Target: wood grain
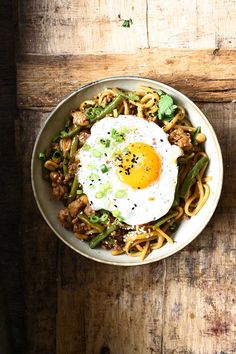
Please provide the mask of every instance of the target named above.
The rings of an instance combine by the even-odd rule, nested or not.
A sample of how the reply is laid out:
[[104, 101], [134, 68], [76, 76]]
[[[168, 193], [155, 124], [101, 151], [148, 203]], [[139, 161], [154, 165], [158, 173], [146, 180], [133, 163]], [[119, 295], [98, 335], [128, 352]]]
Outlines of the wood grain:
[[18, 58], [18, 106], [21, 108], [46, 110], [50, 110], [62, 97], [84, 84], [105, 77], [117, 75], [134, 75], [152, 78], [171, 85], [186, 94], [192, 99], [196, 101], [218, 102], [227, 101], [231, 101], [236, 99], [236, 52], [225, 50], [214, 52], [210, 50], [206, 51], [161, 50], [152, 49], [139, 51], [136, 55], [115, 55], [65, 56], [38, 56], [32, 55], [22, 56]]
[[20, 231], [22, 236], [24, 252], [24, 276], [25, 290], [24, 294], [25, 300], [25, 318], [27, 342], [27, 351], [30, 353], [55, 353], [56, 333], [55, 329], [57, 302], [57, 239], [53, 233], [42, 219], [35, 203], [31, 186], [30, 169], [30, 164], [33, 145], [41, 122], [45, 119], [45, 115], [40, 113], [35, 117], [27, 111], [21, 113], [17, 131], [18, 139], [18, 147], [21, 158], [22, 196], [22, 219]]
[[[20, 158], [23, 191], [21, 232], [24, 249], [24, 258], [27, 343], [29, 353], [86, 354], [232, 354], [236, 352], [236, 309], [235, 305], [236, 281], [236, 227], [235, 223], [236, 201], [236, 142], [235, 138], [236, 88], [236, 45], [235, 35], [236, 0], [213, 1], [193, 0], [164, 1], [156, 0], [137, 1], [93, 0], [89, 1], [65, 0], [50, 1], [24, 0], [18, 2], [19, 32], [17, 63], [17, 102], [19, 110], [19, 121], [17, 133], [17, 144]], [[57, 240], [40, 216], [33, 201], [29, 171], [32, 146], [36, 135], [47, 114], [64, 96], [83, 84], [105, 77], [115, 75], [135, 75], [157, 79], [175, 87], [197, 102], [214, 127], [222, 147], [225, 169], [223, 192], [216, 212], [206, 228], [199, 237], [182, 251], [163, 261], [141, 267], [123, 268], [99, 264], [82, 257]], [[133, 25], [129, 28], [122, 28], [123, 19], [133, 18]]]
[[[186, 0], [171, 1], [151, 0], [132, 0], [128, 2], [124, 0], [117, 1], [113, 0], [68, 1], [64, 0], [50, 1], [24, 0], [19, 2], [19, 9], [20, 39], [21, 53], [52, 54], [69, 54], [134, 53], [140, 48], [186, 48], [195, 49], [236, 48], [235, 30], [236, 12], [235, 0], [209, 0], [205, 1], [199, 0], [190, 1]], [[129, 28], [122, 28], [123, 19], [133, 19], [133, 25]]]
[[[198, 238], [182, 251], [164, 261], [141, 267], [123, 268], [99, 264], [80, 256], [59, 241], [59, 252], [56, 260], [57, 248], [56, 236], [52, 234], [32, 206], [32, 199], [24, 198], [25, 212], [23, 234], [26, 262], [26, 298], [27, 304], [26, 320], [30, 352], [48, 352], [77, 354], [106, 353], [118, 354], [135, 353], [139, 354], [164, 353], [171, 354], [180, 353], [195, 354], [224, 353], [233, 354], [236, 347], [235, 334], [235, 318], [236, 314], [235, 297], [236, 288], [235, 217], [236, 198], [235, 188], [232, 182], [236, 178], [235, 159], [235, 114], [236, 108], [234, 103], [200, 103], [200, 107], [207, 116], [217, 133], [222, 146], [226, 169], [223, 193], [217, 211], [207, 227]], [[34, 111], [22, 111], [19, 116], [22, 122], [21, 136], [24, 147], [25, 160], [29, 162], [30, 156], [25, 153], [28, 147], [29, 135], [32, 128], [36, 133], [47, 115]], [[29, 172], [25, 164], [24, 173], [25, 186], [28, 185]], [[36, 214], [29, 229], [29, 212]], [[27, 186], [24, 194], [29, 195]], [[30, 145], [34, 138], [34, 134], [30, 139]], [[37, 273], [30, 270], [37, 269]]]

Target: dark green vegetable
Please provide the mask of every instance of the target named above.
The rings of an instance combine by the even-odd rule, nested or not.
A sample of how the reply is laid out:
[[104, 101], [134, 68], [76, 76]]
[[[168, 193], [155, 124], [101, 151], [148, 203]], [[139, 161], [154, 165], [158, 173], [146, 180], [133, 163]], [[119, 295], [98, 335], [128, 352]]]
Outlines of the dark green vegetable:
[[91, 222], [89, 218], [84, 214], [78, 214], [77, 217], [79, 219], [91, 227], [95, 230], [101, 233], [103, 232], [104, 228], [102, 225], [95, 223]]
[[201, 128], [202, 127], [198, 126], [192, 136], [192, 141], [193, 145], [198, 145], [198, 141], [197, 143], [196, 138], [197, 134], [201, 133]]
[[117, 108], [117, 107], [121, 101], [122, 100], [122, 96], [119, 94], [118, 94], [111, 103], [104, 108], [94, 119], [94, 121], [97, 121], [103, 118], [107, 115], [111, 113], [113, 110]]
[[180, 191], [180, 197], [185, 198], [187, 198], [186, 197], [191, 186], [194, 183], [195, 179], [195, 178], [200, 171], [208, 162], [208, 157], [204, 156], [199, 160], [198, 160], [196, 164], [194, 165], [185, 178]]
[[78, 135], [75, 135], [72, 140], [71, 144], [70, 153], [70, 158], [74, 157], [76, 153], [78, 146], [79, 138], [78, 140]]
[[162, 225], [169, 220], [177, 216], [178, 214], [178, 212], [176, 211], [163, 217], [158, 220], [153, 227], [153, 229], [159, 228]]
[[101, 144], [106, 147], [109, 147], [110, 145], [110, 140], [108, 139], [100, 139], [100, 144]]
[[111, 136], [114, 140], [118, 142], [122, 142], [124, 139], [124, 133], [122, 133], [113, 128], [111, 130]]
[[105, 230], [107, 231], [102, 232], [96, 236], [92, 238], [90, 242], [89, 243], [90, 248], [92, 248], [92, 249], [98, 246], [100, 243], [102, 241], [114, 231], [117, 229], [118, 225], [114, 224], [112, 224]]
[[108, 169], [106, 165], [104, 163], [103, 166], [102, 164], [100, 168], [102, 173], [104, 173], [108, 172]]
[[124, 21], [122, 25], [122, 27], [129, 28], [132, 23], [133, 25], [133, 22], [131, 18], [129, 19], [124, 20]]
[[161, 120], [165, 120], [170, 121], [174, 116], [175, 111], [177, 107], [174, 103], [172, 97], [166, 94], [162, 95], [161, 94], [158, 104], [159, 109], [158, 110], [158, 118]]
[[78, 187], [79, 187], [79, 183], [78, 180], [77, 175], [75, 175], [71, 188], [70, 193], [68, 197], [68, 203], [70, 203], [75, 199]]
[[40, 152], [38, 156], [38, 159], [42, 161], [45, 161], [46, 159], [46, 155], [44, 154], [46, 153]]

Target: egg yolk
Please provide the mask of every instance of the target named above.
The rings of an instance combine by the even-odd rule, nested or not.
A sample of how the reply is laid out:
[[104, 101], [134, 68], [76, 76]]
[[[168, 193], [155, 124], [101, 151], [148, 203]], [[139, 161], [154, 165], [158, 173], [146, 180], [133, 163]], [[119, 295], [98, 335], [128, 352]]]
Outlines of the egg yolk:
[[128, 145], [124, 154], [119, 160], [117, 171], [117, 175], [122, 182], [132, 187], [137, 189], [141, 189], [145, 188], [151, 184], [155, 181], [159, 179], [161, 172], [161, 160], [159, 156], [153, 147], [145, 143], [141, 142], [136, 142]]

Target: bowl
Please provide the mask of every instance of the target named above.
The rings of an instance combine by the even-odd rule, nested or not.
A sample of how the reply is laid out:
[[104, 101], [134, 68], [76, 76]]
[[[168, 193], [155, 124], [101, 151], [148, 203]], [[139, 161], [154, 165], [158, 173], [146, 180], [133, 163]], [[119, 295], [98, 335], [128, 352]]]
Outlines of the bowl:
[[[142, 265], [160, 260], [174, 254], [182, 249], [198, 236], [208, 223], [213, 214], [218, 202], [221, 192], [223, 176], [223, 167], [221, 151], [216, 135], [211, 125], [205, 116], [195, 104], [183, 94], [167, 85], [156, 81], [144, 78], [129, 76], [121, 76], [117, 77], [111, 77], [93, 82], [81, 87], [62, 100], [51, 113], [43, 125], [37, 137], [33, 151], [31, 167], [31, 174], [33, 191], [36, 202], [41, 213], [48, 225], [61, 240], [74, 250], [84, 256], [99, 262], [115, 265], [129, 266]], [[81, 102], [95, 95], [99, 92], [108, 87], [119, 87], [120, 89], [131, 90], [137, 89], [139, 85], [144, 85], [160, 89], [172, 96], [177, 103], [184, 106], [194, 127], [201, 126], [202, 130], [207, 137], [205, 148], [210, 160], [207, 174], [213, 178], [209, 183], [211, 192], [209, 197], [206, 203], [197, 215], [188, 220], [182, 221], [174, 237], [175, 241], [173, 244], [166, 243], [163, 247], [157, 250], [153, 250], [143, 262], [138, 257], [130, 257], [125, 254], [117, 256], [113, 256], [109, 250], [99, 249], [91, 249], [87, 243], [79, 240], [69, 231], [62, 227], [57, 217], [58, 211], [62, 208], [62, 203], [53, 198], [49, 183], [42, 178], [42, 164], [37, 157], [40, 152], [45, 150], [52, 138], [59, 130], [63, 129], [66, 120], [72, 110], [78, 108]]]

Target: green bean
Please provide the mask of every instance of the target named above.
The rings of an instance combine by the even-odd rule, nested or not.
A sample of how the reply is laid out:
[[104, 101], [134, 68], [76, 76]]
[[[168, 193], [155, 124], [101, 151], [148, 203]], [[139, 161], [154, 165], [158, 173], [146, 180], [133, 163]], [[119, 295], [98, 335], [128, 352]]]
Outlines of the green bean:
[[38, 155], [38, 159], [44, 162], [45, 160], [46, 162], [46, 154], [42, 152], [41, 151]]
[[194, 183], [195, 179], [195, 178], [200, 171], [208, 162], [208, 157], [204, 156], [199, 160], [197, 162], [189, 172], [185, 178], [180, 191], [180, 197], [181, 197], [185, 199], [192, 184]]
[[99, 120], [103, 118], [108, 114], [112, 113], [113, 110], [117, 108], [117, 107], [121, 101], [123, 97], [119, 94], [118, 94], [113, 101], [109, 104], [95, 117], [93, 121], [95, 121]]
[[72, 140], [70, 151], [70, 158], [74, 157], [74, 156], [76, 153], [78, 146], [79, 138], [78, 140], [78, 135], [75, 135]]
[[90, 248], [92, 248], [92, 249], [98, 246], [100, 242], [110, 235], [112, 232], [116, 230], [118, 226], [116, 224], [112, 224], [105, 230], [107, 231], [102, 232], [96, 236], [92, 238], [90, 242], [89, 243]]
[[68, 138], [72, 137], [80, 131], [81, 127], [79, 126], [76, 127], [70, 131], [68, 132], [62, 131], [61, 133], [61, 137], [62, 139], [67, 138]]
[[69, 196], [68, 197], [68, 203], [70, 203], [75, 199], [77, 190], [79, 185], [78, 179], [76, 174], [75, 176], [72, 184], [72, 185]]
[[176, 211], [163, 217], [158, 220], [153, 227], [153, 229], [159, 228], [162, 225], [169, 220], [177, 216], [178, 214], [178, 212]]
[[102, 225], [95, 223], [91, 222], [89, 218], [84, 214], [78, 214], [77, 217], [79, 219], [91, 227], [95, 230], [101, 233], [102, 233], [104, 229]]

